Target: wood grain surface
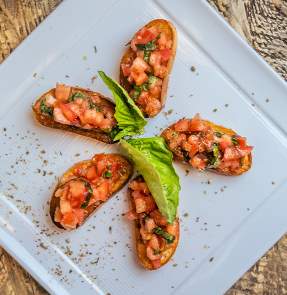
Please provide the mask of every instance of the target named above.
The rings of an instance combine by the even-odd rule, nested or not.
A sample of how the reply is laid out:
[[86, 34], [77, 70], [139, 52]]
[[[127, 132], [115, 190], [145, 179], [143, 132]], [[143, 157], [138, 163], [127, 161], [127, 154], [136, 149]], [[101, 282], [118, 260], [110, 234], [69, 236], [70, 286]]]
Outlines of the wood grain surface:
[[[285, 79], [287, 79], [287, 0], [208, 0], [220, 14], [228, 20], [229, 22], [250, 45], [254, 47], [257, 51]], [[24, 38], [32, 32], [35, 28], [62, 0], [0, 0], [0, 63], [11, 53]], [[281, 240], [246, 273], [226, 294], [229, 295], [282, 295], [287, 294], [287, 236], [283, 236]], [[0, 247], [0, 295], [14, 295], [47, 294], [47, 292]]]

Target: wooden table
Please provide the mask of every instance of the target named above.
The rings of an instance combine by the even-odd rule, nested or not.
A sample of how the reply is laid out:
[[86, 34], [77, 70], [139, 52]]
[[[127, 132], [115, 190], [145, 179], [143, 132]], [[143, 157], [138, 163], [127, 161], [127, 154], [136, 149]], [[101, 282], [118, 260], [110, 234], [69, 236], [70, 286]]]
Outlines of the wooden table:
[[[285, 79], [287, 79], [287, 0], [208, 0], [229, 22], [265, 59]], [[0, 62], [2, 62], [13, 50], [62, 0], [0, 0]], [[250, 294], [271, 295], [280, 295], [287, 294], [287, 234], [282, 239], [245, 274], [227, 293], [229, 295], [246, 295]], [[0, 247], [0, 294], [7, 295], [47, 294], [47, 292]]]

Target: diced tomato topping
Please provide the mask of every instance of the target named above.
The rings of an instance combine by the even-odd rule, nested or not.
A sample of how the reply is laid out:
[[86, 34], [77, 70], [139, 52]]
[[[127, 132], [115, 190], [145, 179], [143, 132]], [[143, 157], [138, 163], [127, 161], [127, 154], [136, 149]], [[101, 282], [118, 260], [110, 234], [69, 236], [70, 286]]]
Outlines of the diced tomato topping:
[[70, 86], [65, 86], [67, 85], [57, 83], [55, 91], [55, 95], [58, 100], [63, 101], [67, 101], [69, 97], [70, 96], [71, 88]]
[[252, 152], [253, 148], [252, 146], [245, 146], [241, 147], [238, 147], [239, 152], [241, 153], [241, 157], [247, 156], [248, 155]]
[[[161, 84], [163, 83], [155, 83], [155, 85], [151, 86], [150, 85], [149, 92], [150, 93], [152, 97], [159, 98], [161, 94], [162, 88]], [[161, 81], [159, 78], [158, 80], [161, 82]]]
[[206, 163], [205, 159], [199, 155], [195, 155], [190, 161], [191, 164], [193, 168], [200, 170], [204, 170], [205, 169], [207, 164]]
[[194, 132], [200, 132], [205, 131], [209, 128], [208, 127], [204, 121], [200, 119], [199, 115], [196, 115], [195, 117], [190, 120], [189, 125], [189, 131]]
[[81, 196], [85, 194], [87, 190], [85, 186], [85, 183], [82, 181], [72, 180], [74, 181], [70, 181], [69, 186], [69, 190], [70, 194], [74, 197], [78, 197]]
[[171, 49], [167, 48], [160, 50], [161, 60], [165, 62], [168, 61], [171, 55]]
[[190, 120], [188, 119], [180, 119], [174, 126], [174, 130], [180, 132], [185, 132], [189, 131]]
[[154, 269], [157, 269], [161, 267], [161, 260], [159, 259], [154, 259], [156, 260], [152, 260], [151, 262], [153, 266]]
[[80, 224], [84, 221], [85, 214], [85, 210], [80, 208], [76, 209], [73, 209], [73, 212], [77, 219], [79, 225]]
[[148, 243], [148, 247], [149, 245], [152, 249], [156, 250], [159, 250], [160, 246], [159, 241], [156, 235], [154, 233]]
[[156, 209], [157, 207], [155, 202], [152, 196], [150, 195], [148, 196], [146, 196], [144, 200], [145, 200], [146, 206], [146, 210], [144, 210], [148, 213]]
[[97, 187], [97, 190], [99, 194], [98, 196], [98, 200], [105, 201], [106, 201], [109, 195], [109, 183], [110, 182], [106, 181], [101, 184], [101, 185]]
[[143, 192], [145, 194], [149, 193], [149, 190], [145, 182], [140, 182], [135, 180], [133, 181], [129, 184], [129, 188], [132, 188], [130, 189], [135, 190]]
[[144, 199], [145, 198], [137, 198], [134, 200], [136, 209], [136, 213], [141, 213], [146, 211], [146, 203]]
[[130, 69], [130, 75], [129, 80], [130, 82], [135, 81], [136, 85], [141, 85], [148, 80], [148, 77], [145, 71], [148, 70], [149, 66], [142, 58], [138, 57], [136, 57]]
[[133, 210], [130, 211], [126, 213], [125, 212], [125, 216], [128, 220], [132, 221], [135, 220], [139, 218], [137, 213]]
[[151, 260], [157, 260], [161, 258], [161, 255], [159, 254], [155, 254], [155, 250], [149, 246], [147, 246], [146, 251], [147, 257]]
[[137, 101], [143, 111], [151, 117], [156, 116], [154, 115], [158, 114], [161, 109], [161, 105], [162, 107], [160, 100], [150, 95], [149, 92], [145, 91], [142, 91]]
[[245, 137], [237, 136], [236, 138], [238, 143], [240, 147], [245, 147], [246, 145], [246, 138]]
[[155, 221], [151, 218], [146, 218], [145, 221], [145, 230], [146, 228], [147, 232], [152, 233], [153, 230], [156, 226]]
[[95, 165], [93, 165], [89, 167], [86, 172], [86, 178], [89, 180], [93, 180], [98, 178], [97, 170]]
[[158, 211], [160, 210], [155, 210], [151, 212], [150, 215], [158, 226], [165, 226], [169, 223], [167, 223], [167, 219]]
[[69, 121], [73, 123], [77, 123], [77, 115], [73, 112], [69, 106], [69, 104], [59, 103], [59, 106], [64, 115]]
[[224, 150], [227, 148], [233, 146], [232, 139], [230, 135], [225, 134], [219, 139], [219, 143], [221, 150], [225, 151]]
[[129, 76], [131, 72], [130, 69], [130, 65], [125, 64], [121, 64], [121, 68], [124, 76], [127, 77]]
[[72, 209], [71, 205], [69, 201], [63, 198], [60, 198], [60, 209], [62, 214], [64, 214], [68, 213], [72, 211]]
[[95, 109], [87, 109], [81, 117], [81, 122], [84, 124], [89, 124], [93, 125], [97, 127], [100, 127], [101, 124], [104, 119], [104, 116], [102, 112], [99, 112]]
[[149, 66], [142, 58], [138, 57], [136, 57], [133, 62], [132, 66], [131, 67], [131, 71], [142, 72], [146, 71], [149, 67]]
[[57, 222], [61, 222], [63, 216], [61, 212], [59, 207], [57, 207], [55, 211], [54, 217], [54, 221]]
[[97, 168], [97, 172], [98, 176], [102, 176], [104, 171], [105, 171], [107, 167], [107, 163], [106, 159], [103, 159], [98, 161], [96, 166]]
[[166, 228], [166, 231], [170, 234], [174, 236], [176, 236], [178, 228], [177, 229], [177, 225], [176, 222], [171, 223], [173, 224], [168, 224]]
[[77, 208], [81, 206], [85, 200], [85, 194], [83, 194], [77, 197], [71, 196], [70, 201], [69, 199], [71, 207], [73, 208]]
[[148, 75], [144, 72], [131, 71], [130, 77], [131, 77], [134, 82], [135, 80], [136, 85], [140, 86], [141, 85], [147, 81], [148, 79]]
[[249, 146], [245, 146], [247, 147], [241, 147], [243, 148], [237, 147], [230, 147], [225, 149], [224, 155], [223, 159], [226, 160], [230, 160], [239, 159], [251, 153], [251, 152], [253, 148]]
[[76, 228], [78, 221], [78, 219], [76, 215], [71, 211], [72, 212], [65, 213], [62, 218], [61, 223], [65, 228], [72, 229]]
[[145, 44], [151, 41], [156, 38], [156, 36], [150, 29], [144, 28], [143, 28], [136, 34], [134, 38], [131, 42], [131, 47], [134, 51], [138, 51], [137, 50], [136, 44]]
[[160, 78], [164, 78], [167, 72], [167, 67], [164, 65], [162, 65], [162, 56], [160, 52], [160, 51], [155, 50], [157, 51], [152, 52], [150, 56], [149, 63], [153, 68], [154, 70], [154, 75]]
[[241, 166], [240, 164], [240, 160], [238, 159], [234, 160], [225, 160], [221, 161], [221, 162], [218, 168], [223, 169], [229, 168], [234, 171], [236, 169], [240, 167]]

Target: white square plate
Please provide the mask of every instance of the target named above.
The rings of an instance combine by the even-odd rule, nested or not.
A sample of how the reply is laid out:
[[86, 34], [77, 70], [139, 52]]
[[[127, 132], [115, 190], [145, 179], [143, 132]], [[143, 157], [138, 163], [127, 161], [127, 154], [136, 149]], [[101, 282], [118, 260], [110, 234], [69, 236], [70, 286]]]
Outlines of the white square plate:
[[[287, 229], [286, 205], [287, 125], [287, 89], [284, 83], [227, 25], [208, 5], [205, 1], [191, 0], [174, 1], [170, 0], [148, 1], [109, 0], [101, 1], [87, 0], [83, 1], [67, 0], [33, 32], [0, 67], [0, 90], [2, 98], [0, 113], [1, 166], [0, 199], [0, 242], [47, 290], [54, 294], [125, 294], [223, 294]], [[168, 265], [157, 271], [151, 272], [143, 270], [136, 261], [133, 246], [132, 226], [120, 215], [128, 209], [126, 187], [106, 204], [77, 231], [65, 232], [55, 229], [48, 216], [48, 202], [58, 177], [75, 162], [90, 158], [94, 153], [118, 151], [118, 145], [110, 146], [76, 135], [43, 127], [36, 123], [32, 115], [31, 104], [39, 95], [59, 82], [91, 88], [111, 96], [101, 81], [92, 79], [99, 68], [116, 78], [118, 74], [119, 61], [124, 49], [124, 45], [138, 28], [153, 18], [168, 18], [175, 24], [178, 32], [178, 50], [170, 82], [165, 110], [148, 124], [146, 136], [160, 134], [160, 129], [183, 116], [191, 117], [198, 112], [205, 118], [234, 129], [248, 138], [250, 144], [255, 146], [253, 167], [249, 172], [239, 177], [226, 177], [208, 173], [186, 172], [189, 167], [176, 163], [175, 167], [181, 179], [182, 190], [180, 194], [181, 239], [175, 255]], [[167, 110], [174, 110], [167, 116]]]

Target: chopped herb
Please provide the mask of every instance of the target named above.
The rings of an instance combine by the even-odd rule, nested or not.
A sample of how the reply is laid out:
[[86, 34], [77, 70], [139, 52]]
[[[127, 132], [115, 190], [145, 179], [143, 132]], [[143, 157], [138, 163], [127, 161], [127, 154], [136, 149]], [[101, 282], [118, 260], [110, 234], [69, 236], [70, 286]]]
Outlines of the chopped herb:
[[97, 47], [96, 46], [92, 47], [94, 48], [94, 53], [97, 53]]
[[223, 134], [220, 132], [216, 132], [214, 133], [216, 137], [221, 138]]
[[48, 107], [45, 103], [43, 99], [42, 101], [41, 99], [40, 108], [41, 113], [44, 113], [50, 116], [51, 118], [53, 114], [53, 109], [52, 107]]
[[197, 69], [193, 66], [191, 66], [190, 70], [193, 72], [197, 71], [195, 70]]
[[148, 91], [149, 89], [149, 84], [147, 83], [145, 83], [140, 86], [141, 88], [141, 90]]
[[106, 171], [103, 173], [103, 177], [106, 178], [111, 178], [112, 176], [112, 175], [111, 171]]
[[87, 190], [87, 193], [86, 198], [84, 202], [83, 204], [82, 202], [81, 208], [83, 208], [83, 209], [87, 207], [91, 198], [93, 194], [93, 190], [89, 182], [85, 182], [85, 186]]
[[176, 237], [172, 235], [165, 231], [160, 227], [157, 227], [153, 229], [153, 232], [158, 235], [164, 238], [167, 242], [169, 244], [173, 242], [175, 238]]
[[149, 74], [148, 81], [148, 86], [151, 87], [152, 86], [157, 82], [158, 78], [156, 76], [150, 75]]
[[156, 43], [159, 38], [160, 38], [160, 33], [156, 38], [150, 41], [145, 44], [136, 44], [136, 47], [140, 50], [148, 51], [152, 51], [156, 49], [157, 48]]
[[134, 91], [132, 95], [132, 99], [135, 100], [139, 97], [142, 91], [148, 91], [150, 87], [152, 87], [156, 82], [158, 78], [152, 75], [149, 75], [148, 80], [147, 82], [139, 86], [135, 85], [134, 86]]
[[149, 62], [151, 51], [146, 51], [145, 49], [144, 54], [144, 58], [143, 58], [145, 62]]
[[160, 33], [156, 38], [152, 40], [145, 44], [136, 44], [136, 46], [139, 50], [143, 50], [144, 52], [144, 61], [149, 62], [149, 58], [150, 58], [151, 51], [154, 51], [157, 47], [156, 43], [159, 38], [160, 38]]
[[239, 143], [238, 144], [238, 140], [236, 136], [237, 135], [233, 135], [231, 138], [231, 140], [234, 145], [238, 145]]
[[135, 85], [134, 87], [134, 91], [132, 95], [132, 99], [135, 100], [137, 100], [140, 95], [142, 91], [142, 90], [141, 86], [139, 86]]
[[85, 97], [83, 93], [79, 92], [77, 92], [73, 93], [69, 98], [68, 101], [70, 102], [74, 101], [78, 98], [84, 98]]
[[213, 146], [213, 150], [211, 155], [208, 155], [209, 163], [208, 168], [214, 168], [218, 167], [218, 166], [220, 162], [219, 155], [220, 155], [219, 152], [219, 148], [217, 143], [214, 143]]
[[101, 110], [101, 108], [95, 103], [90, 99], [89, 100], [89, 109], [96, 109], [96, 111], [100, 112]]

